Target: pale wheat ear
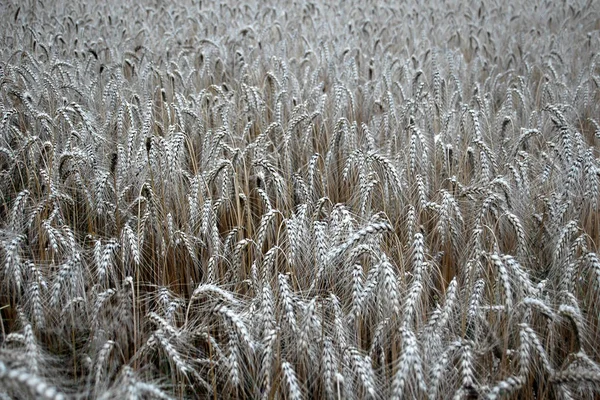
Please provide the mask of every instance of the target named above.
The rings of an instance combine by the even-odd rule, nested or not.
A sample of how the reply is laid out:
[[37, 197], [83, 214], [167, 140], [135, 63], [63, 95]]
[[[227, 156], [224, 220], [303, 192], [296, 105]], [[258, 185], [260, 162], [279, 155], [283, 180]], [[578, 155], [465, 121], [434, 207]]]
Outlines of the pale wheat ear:
[[29, 392], [33, 397], [47, 400], [63, 400], [68, 398], [67, 396], [35, 375], [22, 371], [9, 369], [4, 363], [0, 361], [0, 379], [4, 384], [6, 388], [20, 392]]

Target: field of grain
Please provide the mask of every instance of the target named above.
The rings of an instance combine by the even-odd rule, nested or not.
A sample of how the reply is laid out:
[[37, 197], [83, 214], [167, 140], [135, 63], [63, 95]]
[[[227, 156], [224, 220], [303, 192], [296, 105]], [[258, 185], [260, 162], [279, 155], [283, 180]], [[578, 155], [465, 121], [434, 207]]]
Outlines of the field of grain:
[[591, 399], [600, 397], [600, 2], [594, 0], [470, 1], [348, 1], [339, 3], [296, 0], [157, 1], [1, 0], [0, 6], [0, 399]]

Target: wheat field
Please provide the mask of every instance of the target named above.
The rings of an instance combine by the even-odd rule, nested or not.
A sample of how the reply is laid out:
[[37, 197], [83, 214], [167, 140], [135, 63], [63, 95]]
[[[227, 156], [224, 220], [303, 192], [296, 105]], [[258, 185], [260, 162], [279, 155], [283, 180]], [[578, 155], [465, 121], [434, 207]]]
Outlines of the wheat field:
[[348, 1], [337, 4], [305, 0], [191, 1], [94, 1], [4, 0], [0, 10], [0, 399], [591, 399], [600, 397], [600, 3], [594, 0], [471, 1]]

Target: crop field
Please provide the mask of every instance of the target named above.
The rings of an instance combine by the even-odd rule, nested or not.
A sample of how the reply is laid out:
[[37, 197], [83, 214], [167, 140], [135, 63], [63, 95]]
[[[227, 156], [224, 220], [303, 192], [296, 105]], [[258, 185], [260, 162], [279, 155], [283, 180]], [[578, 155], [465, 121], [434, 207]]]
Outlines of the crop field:
[[0, 399], [78, 399], [596, 399], [600, 397], [600, 2], [595, 0], [344, 1], [266, 0], [86, 1], [0, 0]]

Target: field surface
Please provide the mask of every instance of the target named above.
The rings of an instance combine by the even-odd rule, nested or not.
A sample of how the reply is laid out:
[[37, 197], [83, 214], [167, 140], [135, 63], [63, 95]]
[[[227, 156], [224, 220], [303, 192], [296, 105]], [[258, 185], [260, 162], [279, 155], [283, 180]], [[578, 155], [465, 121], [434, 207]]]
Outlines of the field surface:
[[600, 394], [600, 1], [467, 1], [271, 1], [96, 1], [2, 0], [0, 8], [0, 399], [557, 399], [596, 399]]

